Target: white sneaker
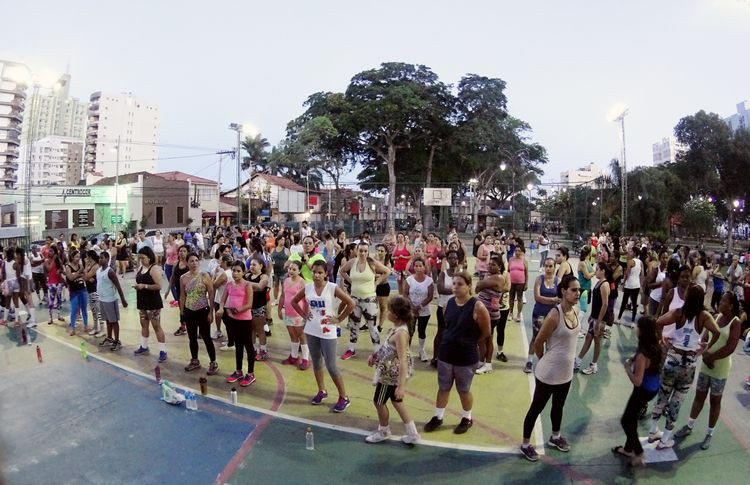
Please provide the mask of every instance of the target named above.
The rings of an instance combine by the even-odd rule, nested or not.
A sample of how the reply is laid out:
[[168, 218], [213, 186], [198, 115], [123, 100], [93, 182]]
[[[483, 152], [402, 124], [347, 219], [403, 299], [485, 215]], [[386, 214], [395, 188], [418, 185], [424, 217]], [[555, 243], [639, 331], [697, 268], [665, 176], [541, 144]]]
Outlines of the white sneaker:
[[421, 362], [427, 362], [429, 359], [427, 354], [425, 350], [423, 349], [421, 349], [419, 353]]
[[475, 371], [476, 374], [484, 374], [491, 373], [493, 369], [491, 363], [486, 362], [478, 368]]
[[420, 436], [418, 433], [413, 435], [409, 434], [406, 434], [402, 436], [401, 441], [406, 444], [411, 444], [409, 445], [417, 444], [420, 440]]
[[660, 449], [658, 450], [672, 448], [674, 445], [674, 440], [670, 438], [670, 439], [665, 442], [661, 440], [660, 439], [656, 445], [656, 449]]
[[386, 440], [390, 437], [391, 433], [390, 428], [383, 429], [379, 429], [375, 431], [366, 437], [365, 441], [369, 443], [378, 443]]
[[89, 334], [87, 335], [94, 336], [97, 332], [97, 330], [93, 329], [87, 333]]
[[574, 372], [579, 372], [582, 365], [582, 361], [580, 358], [576, 357], [575, 356], [574, 367]]
[[234, 350], [234, 346], [229, 346], [226, 344], [225, 344], [218, 349], [221, 351], [227, 351]]
[[37, 322], [34, 320], [32, 320], [28, 322], [27, 321], [26, 326], [28, 328], [34, 328], [37, 326]]
[[587, 375], [596, 374], [598, 371], [598, 365], [595, 363], [591, 363], [587, 369], [582, 370], [582, 374]]
[[96, 338], [100, 338], [106, 335], [106, 332], [102, 331], [104, 330], [100, 330], [94, 335]]

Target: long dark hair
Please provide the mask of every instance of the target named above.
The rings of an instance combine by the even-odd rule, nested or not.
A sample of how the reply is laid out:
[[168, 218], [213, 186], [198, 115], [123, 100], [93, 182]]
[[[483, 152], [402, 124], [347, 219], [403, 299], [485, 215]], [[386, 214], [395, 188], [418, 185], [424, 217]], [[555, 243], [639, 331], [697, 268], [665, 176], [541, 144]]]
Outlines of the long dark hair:
[[644, 316], [639, 318], [637, 324], [639, 332], [637, 352], [642, 354], [649, 359], [649, 366], [646, 370], [650, 373], [657, 373], [660, 371], [662, 355], [662, 350], [659, 341], [659, 336], [657, 336], [655, 319], [650, 316]]
[[567, 290], [570, 286], [573, 281], [578, 281], [578, 279], [570, 273], [564, 275], [558, 284], [557, 289], [557, 297], [562, 299], [563, 290]]
[[689, 321], [697, 317], [704, 309], [704, 302], [705, 292], [699, 285], [690, 285], [687, 290], [682, 311], [683, 316]]

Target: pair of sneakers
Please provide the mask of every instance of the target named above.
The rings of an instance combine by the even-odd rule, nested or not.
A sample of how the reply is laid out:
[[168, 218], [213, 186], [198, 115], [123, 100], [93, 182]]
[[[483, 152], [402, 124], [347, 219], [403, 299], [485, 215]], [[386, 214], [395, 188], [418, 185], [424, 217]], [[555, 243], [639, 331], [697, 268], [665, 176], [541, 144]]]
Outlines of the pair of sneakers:
[[[388, 440], [391, 435], [391, 431], [389, 427], [383, 428], [379, 427], [378, 429], [366, 437], [365, 440], [368, 443], [377, 443], [382, 442]], [[401, 440], [404, 444], [413, 445], [418, 443], [420, 439], [420, 435], [418, 433], [412, 434], [407, 433], [402, 436]]]
[[[342, 413], [348, 408], [351, 403], [350, 399], [347, 397], [339, 397], [337, 403], [332, 407], [332, 411], [338, 413]], [[323, 400], [327, 399], [328, 395], [327, 391], [323, 390], [317, 393], [310, 401], [312, 405], [320, 405]]]
[[[693, 429], [686, 424], [679, 430], [674, 434], [675, 438], [682, 438], [686, 437], [692, 433]], [[700, 447], [703, 450], [709, 450], [712, 438], [712, 434], [707, 433]]]
[[[469, 418], [462, 417], [460, 422], [453, 430], [454, 434], [463, 434], [467, 432], [473, 425], [473, 420]], [[430, 432], [434, 431], [440, 427], [443, 423], [443, 419], [434, 416], [425, 424], [424, 429], [425, 432]]]
[[254, 383], [256, 380], [254, 373], [243, 374], [242, 371], [234, 371], [231, 375], [227, 377], [227, 383], [234, 383], [239, 381], [239, 386], [246, 387]]
[[[570, 446], [566, 439], [561, 434], [558, 437], [550, 436], [547, 444], [552, 447], [562, 452], [570, 452]], [[529, 444], [527, 445], [519, 447], [522, 454], [527, 460], [534, 462], [538, 461], [539, 456], [533, 445]]]

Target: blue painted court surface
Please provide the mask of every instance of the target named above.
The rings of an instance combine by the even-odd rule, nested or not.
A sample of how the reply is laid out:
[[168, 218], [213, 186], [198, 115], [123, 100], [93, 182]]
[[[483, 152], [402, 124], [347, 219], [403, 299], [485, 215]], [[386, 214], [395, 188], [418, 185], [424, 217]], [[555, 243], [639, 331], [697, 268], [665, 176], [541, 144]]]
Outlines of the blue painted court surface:
[[198, 400], [206, 409], [195, 412], [187, 411], [183, 405], [176, 407], [162, 402], [160, 388], [155, 383], [96, 360], [85, 361], [68, 349], [66, 358], [52, 357], [42, 365], [4, 367], [0, 384], [0, 414], [2, 418], [2, 438], [5, 451], [2, 465], [4, 479], [15, 484], [90, 483], [211, 483], [234, 455], [254, 428], [260, 414], [215, 401]]

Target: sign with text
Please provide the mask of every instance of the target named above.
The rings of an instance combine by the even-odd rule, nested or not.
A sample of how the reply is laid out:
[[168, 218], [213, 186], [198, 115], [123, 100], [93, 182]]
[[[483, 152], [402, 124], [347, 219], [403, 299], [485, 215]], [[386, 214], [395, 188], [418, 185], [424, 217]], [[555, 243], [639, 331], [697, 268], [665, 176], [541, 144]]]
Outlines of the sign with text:
[[423, 204], [426, 206], [452, 206], [452, 198], [451, 189], [447, 188], [425, 188], [423, 191]]
[[94, 209], [77, 209], [73, 211], [73, 227], [94, 227]]
[[68, 188], [62, 190], [61, 197], [91, 197], [91, 188]]
[[123, 220], [123, 219], [122, 215], [111, 215], [110, 221], [111, 219], [111, 224], [121, 224]]
[[45, 230], [58, 229], [64, 229], [68, 228], [68, 210], [46, 210], [45, 213]]

